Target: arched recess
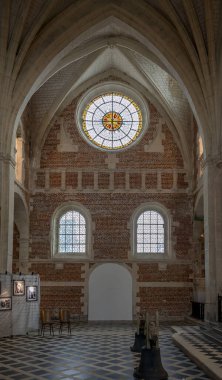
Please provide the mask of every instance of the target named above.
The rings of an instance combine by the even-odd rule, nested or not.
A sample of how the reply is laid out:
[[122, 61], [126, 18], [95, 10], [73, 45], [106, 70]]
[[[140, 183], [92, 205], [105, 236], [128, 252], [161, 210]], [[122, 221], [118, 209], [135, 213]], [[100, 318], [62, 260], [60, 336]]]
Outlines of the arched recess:
[[132, 276], [129, 270], [122, 265], [113, 263], [106, 263], [98, 266], [92, 271], [89, 280], [89, 291], [88, 314], [88, 320], [132, 320]]
[[14, 222], [16, 226], [19, 233], [19, 258], [18, 269], [23, 273], [27, 273], [28, 271], [28, 266], [29, 244], [29, 219], [28, 208], [24, 196], [19, 187], [15, 184], [14, 205]]
[[201, 189], [196, 198], [194, 209], [193, 233], [194, 245], [193, 269], [194, 278], [193, 285], [193, 295], [194, 301], [199, 302], [205, 302], [205, 257], [204, 248], [205, 250], [204, 243], [204, 215], [203, 192]]

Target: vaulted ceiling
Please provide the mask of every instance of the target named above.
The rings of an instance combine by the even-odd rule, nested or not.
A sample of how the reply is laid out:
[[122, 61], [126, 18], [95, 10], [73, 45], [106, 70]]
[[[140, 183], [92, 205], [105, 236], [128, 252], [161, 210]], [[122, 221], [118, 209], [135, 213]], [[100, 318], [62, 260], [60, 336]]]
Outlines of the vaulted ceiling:
[[[55, 114], [75, 97], [90, 86], [94, 85], [100, 80], [106, 80], [110, 76], [131, 84], [132, 88], [137, 88], [140, 92], [154, 103], [163, 115], [167, 118], [174, 132], [179, 144], [182, 141], [188, 141], [190, 137], [191, 115], [191, 111], [187, 100], [176, 80], [150, 58], [145, 57], [131, 48], [131, 39], [111, 37], [112, 33], [112, 28], [118, 20], [113, 19], [110, 27], [106, 29], [107, 34], [98, 40], [93, 40], [84, 44], [85, 52], [78, 56], [73, 51], [64, 57], [65, 67], [60, 62], [52, 74], [32, 97], [30, 102], [32, 115], [35, 121], [32, 132], [32, 138], [37, 140], [38, 146], [42, 141], [47, 127]], [[182, 152], [185, 148], [181, 146]]]
[[[136, 0], [109, 1], [69, 0], [9, 0], [1, 2], [0, 22], [1, 80], [4, 95], [1, 99], [0, 105], [5, 115], [0, 118], [1, 125], [11, 125], [11, 133], [2, 132], [1, 138], [10, 145], [20, 119], [27, 106], [31, 117], [30, 136], [34, 148], [42, 144], [49, 124], [53, 117], [74, 98], [99, 81], [105, 81], [111, 77], [126, 82], [154, 104], [167, 121], [180, 147], [186, 162], [190, 165], [190, 156], [189, 149], [192, 137], [191, 129], [193, 113], [204, 137], [208, 153], [212, 148], [212, 142], [220, 139], [220, 111], [215, 112], [220, 90], [220, 68], [221, 34], [220, 28], [221, 0], [215, 0]], [[11, 108], [12, 112], [5, 112]]]

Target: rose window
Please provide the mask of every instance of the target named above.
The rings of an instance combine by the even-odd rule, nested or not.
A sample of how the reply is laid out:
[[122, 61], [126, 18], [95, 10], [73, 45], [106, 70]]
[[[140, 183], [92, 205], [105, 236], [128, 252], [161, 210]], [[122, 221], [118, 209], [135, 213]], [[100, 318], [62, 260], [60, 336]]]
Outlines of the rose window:
[[101, 148], [99, 149], [114, 151], [123, 149], [135, 142], [142, 132], [142, 114], [138, 105], [129, 97], [117, 92], [113, 92], [109, 93], [106, 93], [95, 98], [86, 106], [82, 114], [82, 128], [83, 136], [95, 146]]

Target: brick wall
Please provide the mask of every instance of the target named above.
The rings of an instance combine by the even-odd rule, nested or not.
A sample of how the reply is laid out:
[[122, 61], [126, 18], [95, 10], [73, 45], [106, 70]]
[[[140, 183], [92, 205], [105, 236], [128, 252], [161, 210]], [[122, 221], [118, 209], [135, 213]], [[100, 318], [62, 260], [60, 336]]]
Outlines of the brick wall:
[[[75, 106], [76, 102], [73, 102], [62, 112], [60, 120], [58, 119], [53, 123], [50, 129], [42, 150], [40, 168], [59, 168], [94, 169], [96, 168], [101, 170], [107, 167], [105, 161], [108, 153], [100, 151], [89, 145], [84, 141], [77, 129], [75, 121]], [[116, 154], [119, 160], [116, 168], [120, 170], [135, 169], [154, 169], [158, 168], [167, 169], [183, 169], [184, 167], [182, 156], [173, 138], [172, 134], [164, 121], [162, 128], [164, 153], [154, 152], [144, 152], [144, 147], [151, 144], [156, 135], [161, 118], [153, 105], [149, 105], [150, 109], [150, 125], [142, 140], [131, 148], [125, 151]], [[78, 152], [58, 152], [58, 146], [60, 145], [61, 117], [63, 121], [63, 125], [67, 138], [78, 147]]]
[[58, 312], [58, 308], [70, 309], [72, 315], [81, 315], [81, 307], [84, 305], [81, 303], [81, 299], [83, 287], [74, 287], [68, 286], [70, 287], [64, 286], [66, 287], [58, 286], [46, 286], [48, 287], [41, 286], [41, 307], [53, 310], [54, 313]]
[[155, 311], [158, 310], [160, 316], [170, 319], [173, 317], [175, 318], [179, 318], [184, 315], [188, 315], [190, 312], [190, 302], [192, 295], [191, 288], [183, 288], [159, 287], [151, 288], [145, 287], [141, 287], [138, 293], [140, 299], [139, 306], [142, 313], [146, 312], [147, 306], [151, 314], [155, 314]]
[[[142, 204], [148, 202], [159, 202], [168, 209], [172, 219], [171, 234], [173, 257], [164, 268], [158, 266], [158, 262], [138, 263], [137, 268], [134, 272], [136, 288], [135, 311], [139, 311], [159, 309], [163, 317], [181, 317], [189, 312], [192, 286], [192, 275], [190, 253], [192, 249], [192, 200], [189, 194], [189, 185], [181, 154], [169, 129], [153, 105], [149, 104], [151, 113], [150, 127], [137, 145], [123, 152], [114, 155], [99, 151], [87, 144], [81, 137], [75, 126], [75, 102], [72, 102], [52, 124], [42, 150], [40, 165], [36, 170], [30, 204], [30, 270], [39, 273], [42, 282], [41, 299], [42, 306], [57, 308], [64, 306], [72, 309], [73, 313], [86, 314], [88, 276], [85, 270], [85, 263], [77, 262], [53, 261], [51, 250], [51, 224], [52, 216], [58, 206], [65, 202], [72, 201], [79, 202], [89, 210], [92, 220], [92, 257], [89, 264], [111, 261], [131, 265], [132, 261], [129, 254], [132, 249], [130, 223], [133, 212]], [[68, 140], [76, 147], [71, 151], [61, 148], [61, 119]], [[155, 149], [148, 149], [159, 132], [162, 137], [162, 147]]]

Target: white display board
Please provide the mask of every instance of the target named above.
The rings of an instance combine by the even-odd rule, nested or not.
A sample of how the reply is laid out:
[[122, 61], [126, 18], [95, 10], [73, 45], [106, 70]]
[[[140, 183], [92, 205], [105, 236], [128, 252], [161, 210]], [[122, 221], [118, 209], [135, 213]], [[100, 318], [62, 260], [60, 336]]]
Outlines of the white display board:
[[0, 337], [13, 335], [12, 334], [12, 276], [9, 274], [0, 274]]
[[39, 325], [40, 295], [40, 283], [38, 275], [33, 275], [1, 274], [0, 277], [0, 337], [18, 335], [24, 335], [32, 331], [38, 331]]
[[95, 268], [91, 274], [89, 280], [89, 300], [88, 319], [92, 321], [101, 320], [116, 320], [123, 321], [132, 320], [132, 277], [129, 271], [122, 265], [111, 263], [102, 264]]

